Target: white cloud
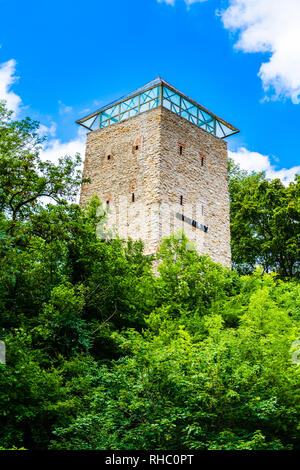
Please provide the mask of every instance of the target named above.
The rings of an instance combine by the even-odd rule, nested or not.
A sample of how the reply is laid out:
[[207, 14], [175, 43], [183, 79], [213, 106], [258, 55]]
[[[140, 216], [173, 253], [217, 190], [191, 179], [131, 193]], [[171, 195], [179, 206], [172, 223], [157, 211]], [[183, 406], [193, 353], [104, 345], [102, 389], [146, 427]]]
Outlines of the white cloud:
[[175, 3], [175, 0], [158, 0], [159, 3], [166, 3], [172, 5], [176, 4]]
[[57, 126], [55, 122], [51, 122], [51, 123], [50, 127], [47, 126], [43, 124], [40, 124], [39, 128], [38, 133], [40, 137], [47, 136], [55, 137]]
[[17, 115], [20, 109], [21, 103], [22, 101], [20, 97], [11, 90], [11, 86], [17, 81], [18, 77], [15, 76], [16, 62], [14, 59], [8, 61], [0, 64], [0, 100], [6, 100], [8, 109], [13, 111]]
[[271, 164], [269, 156], [265, 155], [255, 152], [250, 151], [243, 147], [240, 147], [236, 152], [228, 151], [228, 154], [230, 158], [234, 159], [235, 162], [239, 164], [242, 169], [249, 171], [253, 171], [257, 172], [264, 171], [266, 172], [266, 177], [272, 179], [280, 178], [284, 185], [287, 185], [293, 180], [295, 175], [300, 173], [300, 166], [295, 166], [291, 168], [287, 169], [283, 168], [278, 170], [275, 166]]
[[188, 6], [189, 5], [196, 3], [201, 3], [206, 1], [208, 0], [185, 0], [185, 2]]
[[[184, 0], [187, 6], [189, 6], [195, 3], [201, 3], [206, 1], [208, 0]], [[176, 0], [158, 0], [159, 3], [166, 3], [171, 5], [174, 6]]]
[[[51, 163], [57, 164], [59, 158], [67, 155], [73, 157], [76, 153], [80, 153], [82, 160], [84, 159], [85, 153], [85, 147], [86, 133], [83, 128], [80, 128], [76, 138], [72, 140], [67, 142], [63, 142], [59, 139], [51, 139], [45, 143], [41, 152], [40, 151], [40, 156], [43, 161], [47, 160], [53, 162]], [[75, 202], [79, 204], [80, 193], [78, 193], [76, 197]], [[83, 162], [78, 169], [83, 170]], [[51, 201], [47, 198], [45, 198], [45, 203]]]
[[[59, 139], [55, 138], [57, 126], [53, 120], [49, 126], [40, 123], [38, 133], [40, 137], [47, 136], [48, 140], [43, 145], [40, 155], [42, 160], [49, 160], [54, 163], [58, 163], [58, 158], [66, 155], [73, 156], [77, 153], [81, 154], [82, 159], [84, 158], [85, 148], [85, 136], [86, 132], [81, 127], [78, 131], [78, 135], [74, 139], [67, 142], [63, 142]], [[19, 113], [22, 101], [20, 97], [11, 90], [11, 86], [15, 83], [18, 78], [15, 76], [16, 62], [14, 59], [8, 61], [0, 64], [0, 99], [6, 100], [8, 109], [14, 111], [15, 116]], [[60, 100], [59, 103], [60, 106], [59, 111], [60, 114], [68, 113], [72, 111], [72, 107], [64, 105]]]
[[58, 162], [59, 157], [62, 157], [66, 155], [73, 156], [77, 153], [81, 154], [82, 159], [84, 158], [85, 148], [85, 134], [84, 130], [79, 129], [78, 133], [76, 138], [72, 140], [67, 142], [63, 142], [59, 139], [51, 139], [45, 143], [41, 152], [40, 156], [44, 161], [49, 160], [54, 163]]
[[65, 114], [69, 113], [74, 109], [70, 106], [68, 106], [64, 104], [61, 100], [58, 101], [59, 105], [59, 113], [61, 114]]
[[[63, 142], [55, 137], [57, 127], [56, 123], [52, 121], [49, 127], [41, 123], [38, 132], [41, 137], [44, 136], [50, 137], [50, 139], [44, 143], [43, 148], [40, 155], [43, 160], [49, 160], [57, 164], [59, 157], [66, 155], [74, 156], [78, 151], [84, 158], [85, 142], [85, 134], [84, 130], [79, 129], [77, 136], [75, 139], [68, 142]], [[8, 109], [13, 110], [16, 116], [18, 114], [22, 101], [20, 97], [11, 90], [11, 86], [15, 83], [18, 78], [15, 76], [16, 64], [16, 60], [12, 59], [0, 64], [0, 99], [6, 100]], [[72, 107], [64, 105], [60, 100], [59, 103], [60, 106], [59, 113], [68, 113], [72, 111]]]
[[269, 53], [269, 60], [262, 64], [258, 74], [262, 80], [265, 91], [271, 91], [271, 97], [276, 99], [289, 98], [296, 104], [300, 103], [300, 0], [294, 0], [242, 0], [230, 0], [230, 6], [221, 13], [224, 27], [239, 34], [238, 40], [234, 47], [245, 52], [256, 52]]

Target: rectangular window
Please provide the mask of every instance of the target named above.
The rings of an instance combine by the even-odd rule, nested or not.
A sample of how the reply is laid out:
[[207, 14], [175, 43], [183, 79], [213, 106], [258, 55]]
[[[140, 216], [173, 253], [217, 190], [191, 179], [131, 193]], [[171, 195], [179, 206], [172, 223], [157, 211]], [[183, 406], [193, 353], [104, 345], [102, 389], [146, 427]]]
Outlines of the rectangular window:
[[135, 195], [136, 194], [132, 193], [132, 202], [135, 202]]
[[183, 153], [183, 148], [180, 144], [179, 149], [179, 154], [182, 155]]
[[180, 204], [183, 205], [183, 196], [180, 196]]

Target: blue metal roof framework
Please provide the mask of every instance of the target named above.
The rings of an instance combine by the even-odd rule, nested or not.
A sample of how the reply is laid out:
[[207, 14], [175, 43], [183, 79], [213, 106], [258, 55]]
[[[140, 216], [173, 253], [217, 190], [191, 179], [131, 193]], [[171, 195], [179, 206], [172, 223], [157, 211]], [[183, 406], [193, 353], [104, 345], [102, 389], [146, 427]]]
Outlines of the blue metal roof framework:
[[224, 138], [239, 132], [237, 128], [220, 118], [179, 91], [159, 77], [154, 80], [117, 100], [76, 121], [79, 124], [91, 131], [109, 126], [134, 116], [148, 110], [161, 106], [166, 108], [208, 132], [220, 138]]

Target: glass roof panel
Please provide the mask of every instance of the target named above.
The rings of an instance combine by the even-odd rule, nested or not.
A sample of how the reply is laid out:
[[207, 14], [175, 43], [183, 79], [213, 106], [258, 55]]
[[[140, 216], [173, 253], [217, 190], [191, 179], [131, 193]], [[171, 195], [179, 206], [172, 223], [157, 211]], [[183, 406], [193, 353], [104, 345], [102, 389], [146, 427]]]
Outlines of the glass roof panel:
[[94, 122], [95, 116], [93, 116], [93, 117], [82, 122], [83, 125], [89, 128], [92, 124]]
[[120, 112], [125, 112], [123, 111], [129, 110], [134, 107], [138, 106], [138, 97], [134, 97], [134, 98], [128, 100], [120, 104]]
[[107, 119], [118, 114], [119, 114], [119, 106], [111, 108], [110, 108], [106, 110], [102, 113], [101, 114], [103, 117], [103, 119]]
[[121, 115], [120, 116], [120, 121], [121, 121], [130, 117], [129, 111], [125, 112]]
[[181, 110], [181, 116], [188, 120], [190, 115], [189, 114], [189, 113], [183, 110]]
[[148, 94], [150, 99], [157, 98], [159, 94], [159, 87], [155, 87], [157, 88], [154, 88], [148, 92], [146, 93]]
[[149, 101], [151, 99], [148, 94], [149, 93], [144, 93], [140, 95], [140, 104], [142, 104]]
[[171, 108], [171, 102], [169, 100], [165, 99], [163, 99], [163, 106], [170, 110]]
[[212, 118], [209, 114], [199, 108], [199, 119], [200, 119], [204, 122], [210, 121]]
[[171, 106], [171, 111], [172, 111], [177, 114], [180, 114], [180, 110], [179, 106], [176, 105], [172, 103]]
[[228, 127], [222, 123], [219, 122], [219, 124], [224, 133], [225, 136], [232, 132], [232, 130]]
[[91, 128], [94, 130], [99, 128], [99, 115], [97, 115], [96, 118], [95, 117], [93, 124], [92, 122]]
[[156, 99], [151, 101], [150, 104], [150, 108], [152, 109], [158, 106], [159, 102], [158, 98]]
[[189, 121], [197, 125], [197, 118], [195, 116], [191, 115], [189, 115]]
[[141, 94], [140, 97], [140, 103], [142, 104], [149, 101], [150, 100], [157, 98], [159, 95], [159, 87], [158, 87], [153, 88], [153, 89]]
[[140, 107], [140, 112], [143, 112], [149, 110], [149, 108], [150, 102], [149, 102], [142, 104]]
[[173, 94], [170, 99], [171, 102], [179, 106], [180, 104], [180, 96], [177, 94]]
[[182, 109], [187, 110], [189, 113], [195, 115], [193, 116], [197, 116], [197, 114], [198, 108], [186, 99], [182, 98], [181, 101], [181, 105]]
[[165, 87], [163, 87], [163, 96], [167, 98], [171, 98], [175, 93], [167, 88]]
[[218, 121], [216, 121], [216, 136], [222, 138], [224, 137], [224, 132]]
[[181, 93], [159, 77], [151, 82], [107, 106], [101, 108], [93, 114], [81, 119], [75, 122], [83, 125], [91, 130], [106, 127], [129, 118], [143, 112], [161, 105], [166, 108], [197, 126], [218, 137], [223, 138], [229, 135], [239, 132], [235, 127], [227, 123], [186, 96]]
[[135, 109], [131, 109], [129, 112], [130, 117], [135, 115], [138, 114], [138, 108], [133, 108]]

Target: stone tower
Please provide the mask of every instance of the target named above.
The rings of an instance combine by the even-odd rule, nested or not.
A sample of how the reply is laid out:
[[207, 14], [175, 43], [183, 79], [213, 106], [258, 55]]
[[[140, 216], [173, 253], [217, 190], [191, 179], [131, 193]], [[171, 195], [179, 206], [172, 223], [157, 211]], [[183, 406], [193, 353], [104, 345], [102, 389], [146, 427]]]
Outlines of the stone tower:
[[86, 151], [84, 166], [84, 177], [89, 177], [92, 182], [82, 185], [80, 204], [88, 201], [93, 194], [97, 194], [108, 209], [107, 229], [123, 238], [143, 239], [145, 246], [145, 253], [156, 253], [163, 237], [182, 229], [200, 253], [208, 253], [213, 260], [227, 266], [231, 266], [229, 205], [227, 173], [227, 145], [224, 138], [240, 131], [180, 92], [161, 78], [157, 78], [143, 87], [77, 121], [81, 125], [88, 129]]

